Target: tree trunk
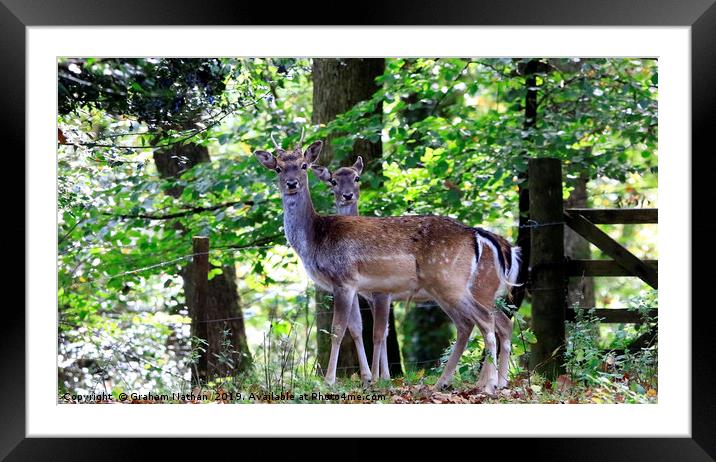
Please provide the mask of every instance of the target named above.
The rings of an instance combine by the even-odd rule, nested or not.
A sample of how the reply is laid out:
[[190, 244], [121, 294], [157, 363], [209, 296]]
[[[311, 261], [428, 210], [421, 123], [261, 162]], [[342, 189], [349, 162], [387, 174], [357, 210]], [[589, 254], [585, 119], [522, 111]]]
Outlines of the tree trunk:
[[[374, 79], [383, 74], [385, 67], [385, 59], [314, 59], [312, 68], [313, 88], [313, 106], [312, 123], [317, 124], [327, 124], [340, 114], [350, 109], [357, 103], [371, 98], [379, 88]], [[324, 373], [330, 353], [330, 338], [332, 315], [332, 298], [329, 293], [316, 289], [316, 311], [318, 361]], [[379, 176], [381, 165], [376, 161], [382, 157], [382, 142], [372, 143], [364, 138], [355, 141], [351, 154], [340, 160], [343, 165], [351, 165], [359, 154], [363, 157], [365, 168]], [[338, 366], [338, 375], [347, 376], [359, 370], [354, 341], [347, 333], [341, 345]], [[396, 334], [393, 315], [389, 319], [388, 354], [391, 375], [402, 375], [400, 352]], [[372, 319], [367, 302], [361, 299], [360, 304], [363, 321], [363, 336], [368, 358], [372, 356]], [[318, 163], [328, 166], [336, 156], [331, 142], [334, 137], [328, 136]], [[382, 105], [377, 105], [376, 114], [382, 114]]]
[[[522, 264], [519, 271], [517, 282], [522, 284], [512, 289], [512, 300], [514, 305], [519, 308], [526, 295], [529, 284], [528, 277], [531, 245], [530, 240], [531, 230], [527, 226], [530, 218], [529, 209], [529, 195], [527, 171], [517, 173], [520, 180], [518, 187], [519, 209], [519, 225], [516, 243], [521, 249]], [[536, 76], [541, 63], [537, 60], [530, 60], [522, 67], [518, 66], [518, 70], [525, 76], [525, 101], [524, 112], [525, 116], [523, 127], [528, 130], [536, 126], [538, 101]], [[529, 159], [530, 152], [525, 152], [521, 154]]]
[[[568, 290], [568, 307], [595, 307], [595, 302], [594, 279], [591, 277], [574, 277], [569, 279]], [[565, 255], [572, 259], [591, 259], [590, 243], [565, 225], [564, 240]], [[575, 181], [574, 188], [565, 202], [565, 208], [583, 208], [587, 206], [587, 177], [580, 177]]]
[[[562, 262], [564, 255], [564, 226], [545, 226], [531, 228], [531, 252], [529, 264], [531, 268], [532, 311], [531, 326], [537, 340], [532, 346], [529, 357], [530, 369], [551, 380], [555, 379], [564, 369], [566, 297], [566, 284]], [[562, 179], [561, 161], [556, 158], [531, 158], [528, 172], [530, 193], [529, 202], [530, 217], [538, 223], [553, 223], [563, 220]]]
[[[200, 356], [196, 365], [192, 372], [192, 382], [205, 382], [214, 377], [223, 377], [247, 370], [251, 366], [252, 360], [249, 350], [236, 282], [236, 271], [233, 265], [221, 267], [222, 273], [209, 280], [205, 313], [199, 313], [195, 304], [195, 290], [196, 284], [193, 263], [189, 262], [181, 273], [184, 284], [185, 302], [192, 320], [191, 335], [208, 342], [201, 347], [206, 350]], [[210, 158], [206, 147], [190, 144], [181, 146], [175, 145], [169, 148], [155, 151], [154, 156], [155, 164], [161, 177], [177, 177], [184, 171], [202, 162], [209, 162]], [[179, 187], [166, 192], [174, 197], [178, 197], [182, 192]], [[205, 320], [212, 322], [201, 322]]]
[[[385, 69], [385, 59], [314, 59], [312, 68], [313, 90], [313, 105], [312, 122], [318, 124], [326, 124], [336, 118], [336, 116], [350, 109], [357, 103], [371, 98], [379, 88], [375, 81], [378, 76], [382, 75]], [[375, 166], [373, 161], [382, 157], [382, 142], [373, 143], [361, 138], [354, 143], [352, 155], [342, 159], [344, 165], [351, 165], [354, 161], [355, 156], [362, 155], [365, 165], [379, 173], [380, 165]], [[331, 141], [335, 137], [331, 136], [326, 140], [319, 162], [325, 166], [334, 159], [335, 155]], [[382, 104], [376, 108], [376, 114], [382, 114]]]

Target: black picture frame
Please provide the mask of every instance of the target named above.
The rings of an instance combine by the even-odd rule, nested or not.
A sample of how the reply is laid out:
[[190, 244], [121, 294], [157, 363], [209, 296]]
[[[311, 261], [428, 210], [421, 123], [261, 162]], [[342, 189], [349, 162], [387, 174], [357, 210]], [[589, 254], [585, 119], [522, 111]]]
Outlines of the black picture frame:
[[[401, 0], [388, 3], [369, 0], [347, 9], [321, 2], [268, 5], [263, 2], [160, 0], [60, 0], [0, 0], [0, 101], [5, 165], [16, 162], [7, 172], [32, 172], [32, 165], [25, 165], [25, 94], [33, 89], [25, 88], [26, 27], [82, 25], [289, 25], [299, 21], [314, 25], [432, 25], [691, 26], [692, 100], [692, 155], [676, 152], [692, 165], [692, 222], [682, 224], [691, 227], [693, 244], [699, 251], [692, 254], [692, 268], [683, 268], [692, 274], [692, 298], [684, 297], [683, 306], [663, 308], [692, 311], [692, 389], [683, 391], [691, 394], [691, 438], [576, 438], [516, 439], [509, 441], [509, 454], [540, 460], [662, 460], [716, 460], [716, 394], [712, 390], [716, 368], [711, 340], [714, 312], [709, 295], [710, 262], [714, 261], [714, 246], [708, 238], [716, 234], [716, 228], [709, 216], [712, 191], [710, 178], [716, 158], [712, 140], [716, 92], [716, 8], [713, 0], [653, 0], [629, 1], [509, 0], [493, 1], [457, 0]], [[26, 438], [26, 401], [33, 398], [25, 395], [25, 313], [14, 303], [5, 302], [0, 329], [1, 374], [0, 385], [0, 460], [130, 460], [144, 455], [152, 447], [159, 449], [166, 460], [186, 454], [187, 444], [226, 451], [240, 456], [244, 444], [224, 439], [207, 444], [177, 440], [159, 442], [142, 439], [93, 438]], [[25, 202], [7, 193], [5, 230], [14, 243], [25, 233]], [[365, 440], [333, 440], [342, 455], [329, 451], [332, 457], [360, 459], [376, 456], [375, 448]], [[487, 453], [471, 442], [456, 442], [452, 449], [463, 449], [473, 456], [508, 453], [499, 440], [474, 442], [491, 446]], [[423, 451], [429, 443], [417, 442], [394, 445], [404, 459]], [[25, 284], [25, 271], [19, 271], [13, 259], [6, 258], [6, 269]], [[308, 445], [302, 448], [314, 457], [324, 453], [325, 445]], [[515, 426], [541, 425], [545, 423], [515, 422]]]

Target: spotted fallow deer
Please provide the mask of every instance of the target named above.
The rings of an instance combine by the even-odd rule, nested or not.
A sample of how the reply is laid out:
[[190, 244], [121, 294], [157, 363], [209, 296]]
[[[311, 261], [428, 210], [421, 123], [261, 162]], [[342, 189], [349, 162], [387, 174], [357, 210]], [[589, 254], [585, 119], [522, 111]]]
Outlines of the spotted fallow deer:
[[[304, 151], [300, 143], [294, 150], [275, 149], [274, 155], [261, 149], [254, 153], [259, 162], [267, 168], [276, 171], [284, 209], [284, 230], [289, 243], [299, 256], [309, 277], [319, 286], [334, 293], [331, 351], [325, 379], [329, 385], [335, 382], [339, 347], [344, 336], [356, 294], [409, 294], [424, 291], [441, 306], [456, 325], [457, 337], [455, 344], [436, 386], [440, 389], [449, 383], [475, 324], [480, 328], [488, 355], [483, 365], [482, 387], [489, 393], [506, 385], [506, 374], [498, 379], [496, 338], [494, 297], [501, 287], [510, 281], [506, 275], [486, 268], [488, 260], [499, 261], [501, 253], [491, 244], [485, 245], [484, 236], [479, 229], [470, 227], [448, 217], [428, 216], [375, 217], [320, 215], [315, 212], [310, 194], [307, 170], [319, 157], [323, 141], [315, 141]], [[502, 338], [499, 367], [507, 369], [511, 345], [510, 338]], [[361, 377], [365, 380], [372, 378], [364, 354], [360, 361]]]
[[[371, 370], [372, 378], [390, 379], [386, 344], [390, 304], [392, 300], [430, 301], [430, 296], [423, 288], [414, 293], [374, 294], [366, 297], [370, 304], [374, 320], [373, 343], [373, 354]], [[342, 167], [332, 172], [324, 166], [312, 165], [311, 168], [318, 178], [328, 185], [334, 196], [336, 210], [338, 215], [357, 216], [360, 196], [360, 178], [363, 168], [363, 158], [359, 156], [351, 167]], [[494, 298], [504, 295], [515, 282], [519, 268], [519, 248], [513, 248], [502, 236], [479, 229], [477, 239], [482, 240], [481, 244], [491, 246], [493, 256], [499, 257], [497, 261], [486, 259], [484, 253], [478, 260], [478, 274], [482, 274], [490, 265], [495, 270], [505, 274], [506, 283], [499, 288]], [[502, 349], [504, 343], [511, 341], [512, 322], [501, 310], [495, 313], [496, 335]], [[362, 329], [362, 324], [357, 297], [355, 298], [347, 328], [352, 332]], [[498, 368], [498, 386], [505, 384], [508, 371], [506, 362], [502, 368]], [[483, 367], [477, 386], [483, 386], [486, 379]]]

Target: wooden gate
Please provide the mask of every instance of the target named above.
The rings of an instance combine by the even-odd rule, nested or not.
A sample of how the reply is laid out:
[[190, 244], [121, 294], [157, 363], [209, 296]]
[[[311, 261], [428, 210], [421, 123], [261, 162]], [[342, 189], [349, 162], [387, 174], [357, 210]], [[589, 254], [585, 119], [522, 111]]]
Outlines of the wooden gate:
[[[603, 277], [626, 276], [638, 277], [654, 289], [658, 289], [658, 260], [641, 260], [595, 225], [600, 224], [641, 224], [658, 222], [658, 209], [564, 209], [562, 195], [562, 177], [560, 160], [551, 158], [530, 159], [528, 177], [530, 221], [530, 249], [529, 290], [532, 295], [532, 326], [537, 340], [530, 357], [530, 367], [550, 378], [562, 373], [564, 347], [566, 343], [565, 322], [574, 319], [574, 310], [567, 306], [567, 281], [569, 277]], [[568, 226], [607, 255], [612, 260], [570, 260], [564, 256], [564, 225]], [[643, 321], [641, 314], [625, 309], [613, 309], [595, 308], [596, 316], [606, 323], [639, 323]], [[632, 348], [639, 348], [655, 337], [656, 332], [649, 332], [632, 343]]]

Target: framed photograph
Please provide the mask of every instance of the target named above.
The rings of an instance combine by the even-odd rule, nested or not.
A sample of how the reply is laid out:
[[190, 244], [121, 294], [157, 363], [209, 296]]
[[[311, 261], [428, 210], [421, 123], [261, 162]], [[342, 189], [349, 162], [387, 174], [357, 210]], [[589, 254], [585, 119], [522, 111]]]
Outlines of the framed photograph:
[[[469, 3], [364, 5], [351, 18], [307, 15], [306, 26], [285, 25], [300, 18], [297, 7], [268, 12], [254, 4], [152, 2], [148, 4], [71, 1], [55, 4], [1, 0], [3, 118], [10, 152], [25, 152], [24, 161], [11, 172], [26, 171], [24, 214], [25, 252], [25, 311], [7, 309], [1, 344], [5, 360], [1, 456], [10, 460], [133, 457], [143, 454], [148, 437], [446, 437], [513, 438], [512, 451], [560, 460], [715, 459], [712, 379], [708, 278], [711, 247], [691, 233], [714, 230], [705, 216], [710, 198], [706, 143], [714, 105], [716, 8], [708, 1], [590, 4]], [[360, 439], [338, 444], [355, 454], [371, 454]]]

